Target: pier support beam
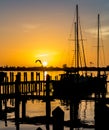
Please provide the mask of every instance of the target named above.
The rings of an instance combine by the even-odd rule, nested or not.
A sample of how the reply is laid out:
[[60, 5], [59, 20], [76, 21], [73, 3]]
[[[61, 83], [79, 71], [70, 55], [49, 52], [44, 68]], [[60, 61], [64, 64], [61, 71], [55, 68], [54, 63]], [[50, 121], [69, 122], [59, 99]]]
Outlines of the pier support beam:
[[19, 105], [20, 107], [20, 93], [19, 89], [20, 85], [20, 81], [21, 77], [19, 76], [21, 76], [19, 72], [16, 76], [15, 87], [15, 120], [16, 130], [20, 130], [19, 127], [19, 120], [20, 110]]
[[59, 107], [58, 107], [52, 112], [53, 118], [53, 130], [64, 130], [64, 111]]
[[24, 99], [22, 99], [22, 120], [24, 120], [26, 116], [26, 100]]
[[51, 76], [47, 75], [46, 80], [46, 117], [47, 121], [46, 125], [46, 129], [49, 130], [50, 114], [51, 112], [50, 100], [49, 95], [50, 97], [50, 87], [49, 89], [50, 85], [50, 77]]

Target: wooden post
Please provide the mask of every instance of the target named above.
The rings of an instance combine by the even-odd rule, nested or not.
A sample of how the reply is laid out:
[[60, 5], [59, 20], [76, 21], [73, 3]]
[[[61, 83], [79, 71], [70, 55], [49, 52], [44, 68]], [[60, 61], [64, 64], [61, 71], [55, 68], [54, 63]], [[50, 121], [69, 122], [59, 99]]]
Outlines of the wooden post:
[[53, 130], [63, 130], [64, 128], [64, 114], [63, 110], [59, 107], [58, 107], [52, 112], [53, 118]]
[[77, 98], [73, 98], [75, 99], [70, 99], [70, 130], [72, 130], [72, 129], [76, 127], [74, 126], [78, 126], [79, 128], [80, 122], [79, 117], [78, 117], [79, 103], [79, 99]]
[[34, 72], [31, 72], [31, 94], [35, 93], [34, 92], [34, 84], [32, 83], [34, 80]]
[[5, 116], [4, 114], [5, 118], [4, 116], [5, 120], [5, 126], [7, 126], [7, 114], [6, 110], [7, 106], [7, 99], [5, 97], [5, 114], [4, 112]]
[[26, 116], [26, 101], [24, 97], [22, 100], [22, 120], [24, 120]]
[[56, 74], [55, 79], [56, 80], [58, 80], [58, 76]]
[[19, 110], [20, 102], [20, 90], [19, 92], [20, 81], [21, 77], [19, 76], [21, 76], [19, 72], [16, 76], [15, 87], [15, 120], [16, 130], [19, 130], [19, 122], [20, 108]]
[[24, 80], [25, 84], [23, 85], [22, 83], [22, 92], [25, 93], [25, 91], [27, 95], [27, 72], [24, 72]]
[[36, 80], [37, 84], [36, 82], [36, 95], [40, 95], [40, 82], [37, 82], [37, 81], [40, 81], [40, 73], [38, 72], [36, 72]]
[[8, 77], [6, 75], [5, 80], [5, 84], [6, 82], [5, 87], [5, 94], [8, 94], [9, 92], [9, 85], [7, 84], [8, 82]]
[[109, 128], [109, 109], [107, 105], [106, 107], [106, 102], [105, 104], [104, 100], [99, 101], [101, 100], [98, 101], [96, 98], [95, 107], [95, 130], [101, 130], [99, 129], [108, 130]]
[[[13, 84], [14, 80], [14, 73], [12, 72], [10, 72], [10, 82], [12, 82]], [[14, 84], [10, 85], [10, 93], [13, 93], [13, 88], [14, 90], [13, 85]]]
[[50, 77], [51, 76], [47, 75], [46, 80], [46, 119], [47, 117], [46, 129], [49, 130], [49, 126], [50, 116], [51, 108], [50, 104], [50, 100], [49, 95], [50, 97], [50, 91], [49, 93], [50, 89], [49, 87], [50, 85], [49, 86], [50, 81]]
[[1, 87], [1, 83], [0, 86], [0, 95], [1, 93], [2, 88]]
[[2, 111], [2, 100], [0, 98], [0, 114]]
[[0, 118], [1, 120], [3, 116], [2, 109], [2, 100], [0, 98], [0, 111], [1, 115], [0, 113]]

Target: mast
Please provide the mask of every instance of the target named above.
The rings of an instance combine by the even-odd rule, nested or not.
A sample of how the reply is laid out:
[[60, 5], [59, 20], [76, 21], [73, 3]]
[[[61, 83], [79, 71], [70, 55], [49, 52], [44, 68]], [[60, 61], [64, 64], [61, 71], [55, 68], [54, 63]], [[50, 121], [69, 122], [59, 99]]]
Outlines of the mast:
[[75, 35], [75, 67], [77, 67], [77, 42], [76, 38], [77, 40], [76, 33], [76, 22], [74, 23], [75, 27], [75, 31], [74, 29], [75, 33], [74, 31]]
[[78, 5], [76, 5], [76, 20], [74, 24], [75, 30], [74, 29], [75, 33], [74, 31], [75, 35], [75, 67], [78, 68], [79, 68], [81, 64], [82, 67], [82, 63], [81, 58], [85, 59], [84, 60], [85, 68], [86, 66], [85, 54], [84, 49], [82, 36], [81, 29], [80, 27], [80, 35], [82, 43], [82, 49], [83, 57], [81, 57], [80, 53], [80, 49], [79, 36], [79, 29], [80, 25], [79, 27], [80, 21], [79, 22], [79, 17], [78, 13], [79, 15], [78, 10]]
[[98, 13], [98, 33], [97, 46], [97, 67], [99, 67], [99, 33], [100, 21], [99, 23], [100, 19], [100, 15]]
[[76, 58], [77, 62], [77, 68], [79, 68], [79, 44], [78, 31], [78, 5], [76, 5], [76, 39], [77, 49], [76, 47], [77, 51], [76, 49], [77, 53], [76, 55], [77, 57], [76, 56], [77, 60]]

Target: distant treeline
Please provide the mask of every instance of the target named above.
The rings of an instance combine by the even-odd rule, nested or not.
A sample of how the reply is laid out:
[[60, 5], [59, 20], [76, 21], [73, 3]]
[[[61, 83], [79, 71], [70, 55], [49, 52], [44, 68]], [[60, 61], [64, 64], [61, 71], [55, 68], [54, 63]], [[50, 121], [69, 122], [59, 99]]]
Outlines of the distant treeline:
[[70, 72], [85, 71], [109, 71], [109, 66], [103, 67], [80, 67], [78, 68], [74, 67], [64, 67], [66, 66], [60, 67], [18, 67], [20, 66], [16, 67], [12, 67], [6, 66], [5, 67], [1, 66], [0, 69], [0, 71], [63, 71]]
[[16, 67], [9, 67], [5, 66], [7, 67], [0, 67], [0, 71], [41, 71], [45, 70], [50, 71], [59, 71], [64, 69], [60, 67], [18, 67], [20, 66]]

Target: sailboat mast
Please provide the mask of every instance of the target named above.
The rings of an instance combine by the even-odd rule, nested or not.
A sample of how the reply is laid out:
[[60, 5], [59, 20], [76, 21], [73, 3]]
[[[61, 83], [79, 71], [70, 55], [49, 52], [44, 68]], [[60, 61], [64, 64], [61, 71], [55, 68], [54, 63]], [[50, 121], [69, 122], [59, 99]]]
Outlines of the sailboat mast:
[[76, 33], [76, 22], [74, 23], [75, 27], [75, 31], [74, 29], [75, 33], [74, 31], [75, 35], [75, 67], [77, 67], [77, 42], [76, 38], [77, 40]]
[[76, 56], [77, 60], [76, 58], [77, 62], [77, 68], [79, 68], [79, 44], [78, 31], [78, 5], [76, 5], [76, 38], [77, 42], [76, 40], [77, 47], [77, 51], [76, 49], [77, 53], [77, 58]]
[[99, 23], [100, 19], [100, 15], [98, 13], [98, 37], [97, 41], [98, 39], [97, 46], [97, 67], [99, 67], [99, 31], [100, 21]]

